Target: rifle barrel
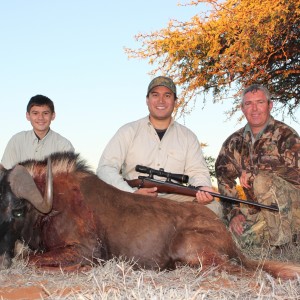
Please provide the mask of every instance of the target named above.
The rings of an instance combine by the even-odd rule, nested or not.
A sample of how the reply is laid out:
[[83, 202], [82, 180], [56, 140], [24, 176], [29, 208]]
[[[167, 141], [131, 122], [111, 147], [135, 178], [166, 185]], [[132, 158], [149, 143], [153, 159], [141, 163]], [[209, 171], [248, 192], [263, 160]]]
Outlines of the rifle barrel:
[[138, 179], [130, 180], [126, 180], [128, 184], [132, 187], [136, 187], [140, 188], [147, 187], [152, 187], [156, 186], [158, 188], [158, 192], [179, 194], [192, 196], [196, 196], [198, 190], [202, 191], [207, 192], [214, 197], [219, 198], [223, 200], [227, 200], [238, 203], [246, 204], [258, 207], [264, 208], [275, 211], [279, 211], [277, 204], [273, 203], [271, 205], [267, 205], [252, 201], [248, 200], [245, 200], [228, 196], [223, 195], [213, 192], [207, 191], [197, 187], [190, 185], [185, 186], [181, 184], [170, 181], [163, 181], [151, 178], [144, 176], [139, 176]]
[[[240, 199], [228, 196], [223, 195], [209, 191], [204, 191], [207, 192], [214, 197], [217, 197], [224, 200], [227, 200], [239, 203], [247, 204], [260, 207], [262, 208], [266, 208], [270, 210], [277, 211], [279, 211], [279, 209], [277, 205], [273, 203], [271, 205], [267, 205], [256, 202], [253, 201]], [[199, 190], [203, 191], [205, 190], [200, 189]]]

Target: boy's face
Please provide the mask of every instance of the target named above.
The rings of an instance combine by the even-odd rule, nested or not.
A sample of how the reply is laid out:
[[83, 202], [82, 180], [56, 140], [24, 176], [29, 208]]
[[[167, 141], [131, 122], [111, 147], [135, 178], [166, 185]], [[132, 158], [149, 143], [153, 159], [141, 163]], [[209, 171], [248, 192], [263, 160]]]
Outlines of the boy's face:
[[48, 132], [51, 122], [51, 121], [55, 119], [55, 113], [52, 113], [50, 109], [47, 105], [45, 105], [39, 106], [36, 105], [32, 106], [29, 113], [27, 111], [26, 116], [27, 120], [30, 121], [31, 124], [33, 128], [37, 135], [42, 135], [42, 137]]

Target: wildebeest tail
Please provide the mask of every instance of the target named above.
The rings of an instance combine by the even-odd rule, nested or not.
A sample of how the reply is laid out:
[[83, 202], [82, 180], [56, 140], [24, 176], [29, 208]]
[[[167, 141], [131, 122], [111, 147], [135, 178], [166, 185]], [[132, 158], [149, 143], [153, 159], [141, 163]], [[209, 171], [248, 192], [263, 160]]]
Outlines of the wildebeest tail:
[[284, 262], [268, 260], [257, 261], [248, 259], [247, 259], [241, 263], [248, 269], [252, 269], [253, 270], [258, 269], [256, 270], [261, 269], [270, 274], [274, 277], [276, 278], [287, 279], [295, 279], [300, 276], [300, 266], [299, 264]]
[[263, 266], [263, 270], [264, 270], [272, 275], [272, 276], [277, 277], [284, 279], [294, 279], [298, 277], [300, 277], [300, 265], [298, 264], [288, 263], [276, 261], [266, 261]]

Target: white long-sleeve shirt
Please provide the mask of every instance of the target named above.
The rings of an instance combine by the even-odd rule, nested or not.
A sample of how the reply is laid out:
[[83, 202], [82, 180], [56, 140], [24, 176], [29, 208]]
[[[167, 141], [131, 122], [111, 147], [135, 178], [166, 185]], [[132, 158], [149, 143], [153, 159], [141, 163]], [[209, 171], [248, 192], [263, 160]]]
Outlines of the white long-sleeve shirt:
[[200, 144], [195, 134], [189, 129], [173, 120], [172, 121], [162, 139], [160, 140], [148, 116], [139, 120], [126, 124], [120, 128], [110, 141], [104, 150], [100, 159], [97, 170], [98, 177], [110, 184], [124, 191], [132, 192], [136, 189], [131, 188], [123, 179], [137, 179], [139, 175], [145, 175], [134, 171], [137, 164], [157, 169], [163, 168], [165, 172], [184, 174], [189, 176], [189, 184], [196, 186], [211, 186], [211, 182], [208, 168], [201, 149]]
[[47, 156], [53, 153], [58, 152], [65, 152], [70, 151], [74, 152], [74, 148], [70, 141], [65, 138], [59, 134], [50, 129], [46, 135], [43, 139], [39, 139], [34, 132], [34, 130], [24, 131], [18, 133], [13, 136], [9, 141], [6, 147], [2, 158], [1, 163], [6, 169], [10, 169], [16, 164], [23, 161], [30, 159], [41, 160]]

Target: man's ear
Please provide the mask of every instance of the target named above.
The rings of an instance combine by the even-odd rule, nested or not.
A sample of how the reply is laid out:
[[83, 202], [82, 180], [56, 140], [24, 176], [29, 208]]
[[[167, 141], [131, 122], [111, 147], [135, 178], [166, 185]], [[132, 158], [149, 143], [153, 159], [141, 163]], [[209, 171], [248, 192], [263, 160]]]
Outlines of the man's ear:
[[26, 113], [26, 118], [29, 122], [30, 120], [30, 115], [27, 111]]
[[273, 102], [271, 101], [270, 100], [268, 106], [269, 104], [269, 111], [271, 111], [273, 107]]
[[55, 111], [54, 113], [53, 111], [51, 120], [53, 121], [54, 120], [56, 116]]

